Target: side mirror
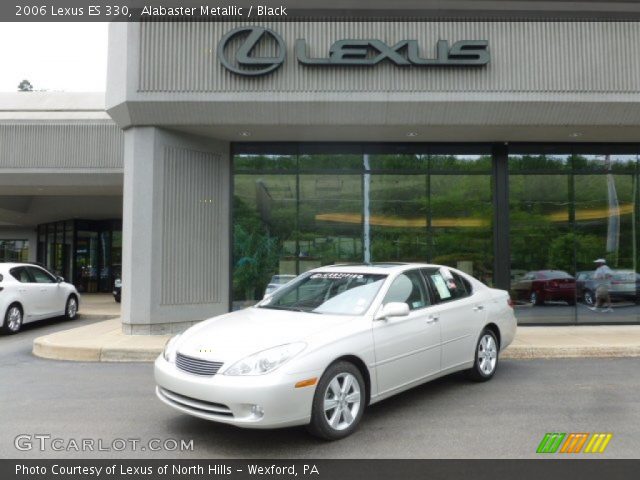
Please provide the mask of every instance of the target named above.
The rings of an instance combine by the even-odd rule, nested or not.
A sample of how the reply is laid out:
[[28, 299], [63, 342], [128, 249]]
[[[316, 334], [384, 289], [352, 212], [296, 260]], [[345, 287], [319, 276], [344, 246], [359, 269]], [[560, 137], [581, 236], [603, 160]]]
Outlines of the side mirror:
[[56, 279], [57, 283], [60, 283], [64, 282], [64, 278], [61, 276], [56, 276]]
[[401, 302], [391, 302], [384, 305], [378, 312], [375, 317], [375, 320], [379, 320], [386, 319], [394, 317], [401, 317], [409, 315], [410, 311], [408, 304]]

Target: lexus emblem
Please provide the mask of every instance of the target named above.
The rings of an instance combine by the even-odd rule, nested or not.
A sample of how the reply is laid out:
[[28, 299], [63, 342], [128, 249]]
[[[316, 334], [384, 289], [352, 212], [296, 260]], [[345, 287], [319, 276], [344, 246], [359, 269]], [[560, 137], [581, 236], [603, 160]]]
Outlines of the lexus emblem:
[[[246, 76], [258, 76], [270, 73], [279, 68], [284, 62], [286, 54], [286, 48], [282, 37], [269, 28], [254, 26], [237, 28], [230, 31], [223, 36], [218, 45], [218, 57], [223, 67], [236, 74]], [[274, 56], [261, 56], [257, 53], [258, 49], [275, 51]]]

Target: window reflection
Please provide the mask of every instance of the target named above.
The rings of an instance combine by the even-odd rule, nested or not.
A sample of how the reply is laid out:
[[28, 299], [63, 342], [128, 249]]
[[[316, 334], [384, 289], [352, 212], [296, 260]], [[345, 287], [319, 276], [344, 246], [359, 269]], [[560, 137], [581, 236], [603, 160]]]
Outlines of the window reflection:
[[[635, 212], [637, 200], [637, 156], [626, 154], [555, 153], [549, 154], [510, 155], [509, 160], [511, 271], [511, 294], [517, 301], [517, 316], [520, 323], [617, 323], [638, 321], [637, 297], [637, 245]], [[599, 279], [596, 271], [602, 264], [595, 261], [602, 260], [611, 273]], [[613, 308], [607, 307], [609, 298]]]
[[459, 268], [492, 284], [492, 198], [490, 180], [491, 156], [466, 151], [459, 154], [443, 149], [398, 153], [393, 151], [368, 153], [366, 146], [304, 146], [297, 154], [260, 154], [255, 151], [234, 156], [234, 252], [233, 287], [234, 309], [255, 303], [267, 291], [272, 292], [281, 284], [280, 280], [323, 265], [348, 262], [382, 262], [391, 261], [438, 262]]

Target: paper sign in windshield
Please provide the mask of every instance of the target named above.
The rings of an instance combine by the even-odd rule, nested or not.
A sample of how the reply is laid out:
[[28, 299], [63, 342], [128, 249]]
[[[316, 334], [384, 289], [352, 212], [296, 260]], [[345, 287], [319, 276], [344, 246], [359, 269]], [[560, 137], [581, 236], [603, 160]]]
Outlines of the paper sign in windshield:
[[346, 273], [326, 272], [318, 273], [312, 274], [310, 278], [315, 279], [339, 279], [350, 278], [357, 279], [361, 279], [365, 276], [362, 274]]

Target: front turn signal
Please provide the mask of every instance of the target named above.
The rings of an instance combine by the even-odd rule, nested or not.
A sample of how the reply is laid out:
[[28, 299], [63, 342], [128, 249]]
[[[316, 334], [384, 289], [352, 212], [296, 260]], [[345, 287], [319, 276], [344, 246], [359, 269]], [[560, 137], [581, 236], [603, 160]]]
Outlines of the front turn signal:
[[313, 377], [305, 380], [300, 381], [295, 384], [295, 388], [301, 388], [315, 385], [317, 382], [317, 377]]

